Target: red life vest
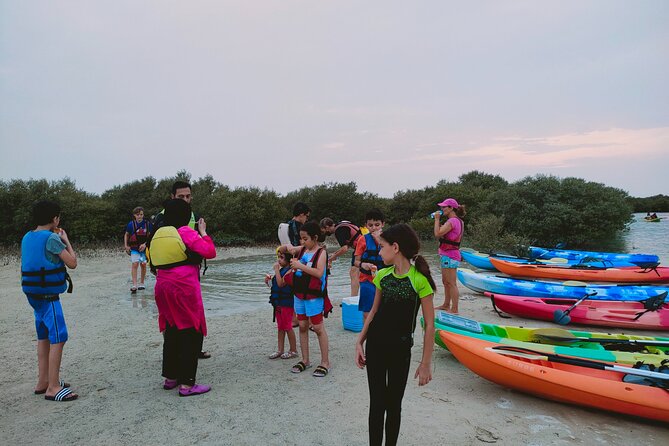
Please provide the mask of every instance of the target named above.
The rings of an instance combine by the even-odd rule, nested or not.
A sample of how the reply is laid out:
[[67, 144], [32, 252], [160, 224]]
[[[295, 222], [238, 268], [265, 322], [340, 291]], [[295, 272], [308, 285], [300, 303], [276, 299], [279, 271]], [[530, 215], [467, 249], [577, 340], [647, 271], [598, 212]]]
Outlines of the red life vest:
[[[294, 274], [292, 278], [293, 284], [293, 291], [296, 297], [305, 300], [314, 299], [320, 297], [325, 297], [327, 294], [327, 273], [325, 272], [322, 280], [325, 282], [323, 283], [320, 278], [315, 277], [302, 271], [302, 274], [298, 276]], [[325, 249], [319, 248], [313, 255], [310, 261], [313, 267], [316, 267], [320, 254]], [[296, 259], [301, 259], [306, 251], [306, 247], [302, 247]], [[325, 253], [326, 257], [326, 264], [327, 262], [327, 253]]]
[[353, 246], [353, 244], [361, 234], [361, 231], [359, 227], [347, 221], [342, 221], [335, 226], [335, 232], [339, 227], [344, 227], [348, 228], [350, 232], [350, 236], [346, 244], [349, 246]]
[[131, 248], [138, 248], [142, 244], [146, 243], [148, 239], [149, 233], [149, 227], [150, 223], [146, 220], [143, 220], [143, 225], [140, 226], [133, 218], [132, 225], [133, 231], [128, 238], [128, 246]]

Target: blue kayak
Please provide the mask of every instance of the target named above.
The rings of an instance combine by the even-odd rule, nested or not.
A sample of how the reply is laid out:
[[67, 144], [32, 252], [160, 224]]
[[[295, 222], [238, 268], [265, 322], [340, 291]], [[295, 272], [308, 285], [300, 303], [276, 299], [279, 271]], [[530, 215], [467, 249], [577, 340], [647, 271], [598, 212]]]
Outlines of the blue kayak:
[[618, 261], [627, 262], [635, 264], [646, 264], [659, 263], [659, 257], [653, 254], [631, 253], [633, 254], [588, 251], [569, 250], [548, 248], [533, 247], [529, 246], [529, 256], [533, 258], [541, 259], [564, 258], [570, 260], [582, 260], [588, 258], [594, 258], [614, 262]]
[[[461, 248], [461, 255], [465, 261], [476, 268], [489, 270], [493, 271], [497, 270], [491, 262], [490, 257], [515, 263], [532, 264], [540, 263], [543, 264], [551, 264], [574, 265], [584, 263], [578, 259], [553, 258], [551, 259], [534, 259], [501, 254], [493, 254], [491, 255], [479, 252], [469, 248]], [[592, 266], [615, 267], [636, 266], [635, 264], [625, 261], [609, 261], [603, 260], [587, 259], [587, 264]]]
[[480, 293], [488, 292], [500, 294], [530, 297], [579, 299], [586, 294], [597, 292], [597, 294], [588, 298], [595, 300], [631, 301], [641, 301], [665, 292], [669, 292], [669, 286], [596, 284], [571, 281], [562, 282], [552, 281], [525, 280], [513, 278], [492, 273], [477, 273], [468, 269], [460, 268], [457, 272], [457, 277], [462, 284], [473, 291]]

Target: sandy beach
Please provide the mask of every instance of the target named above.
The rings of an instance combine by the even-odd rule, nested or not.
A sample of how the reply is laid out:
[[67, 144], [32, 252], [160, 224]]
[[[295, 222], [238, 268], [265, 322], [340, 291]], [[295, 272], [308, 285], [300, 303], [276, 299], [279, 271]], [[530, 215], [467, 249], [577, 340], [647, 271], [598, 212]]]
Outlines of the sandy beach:
[[[61, 375], [81, 397], [73, 403], [53, 403], [33, 394], [36, 377], [36, 340], [32, 312], [19, 286], [19, 263], [13, 262], [0, 267], [0, 306], [0, 378], [4, 384], [1, 400], [0, 443], [4, 445], [50, 444], [115, 445], [121, 444], [324, 445], [367, 445], [368, 395], [366, 373], [353, 365], [356, 333], [343, 330], [339, 306], [325, 323], [330, 337], [332, 370], [324, 380], [312, 377], [310, 373], [293, 374], [288, 371], [294, 360], [269, 360], [266, 356], [275, 349], [276, 333], [269, 310], [208, 318], [209, 333], [204, 346], [214, 357], [199, 362], [198, 381], [214, 387], [208, 395], [180, 399], [175, 391], [163, 391], [161, 375], [162, 337], [158, 330], [152, 294], [153, 283], [132, 303], [128, 293], [129, 264], [126, 255], [88, 255], [79, 258], [79, 267], [73, 271], [74, 293], [61, 298], [70, 334], [64, 353]], [[404, 399], [400, 444], [411, 445], [439, 444], [458, 445], [665, 444], [669, 439], [669, 430], [660, 424], [557, 403], [518, 393], [487, 382], [459, 364], [449, 352], [435, 346], [433, 381], [422, 388], [411, 378]], [[461, 315], [485, 321], [501, 323], [487, 300], [462, 288]], [[417, 328], [411, 377], [416, 369], [422, 347], [422, 331]], [[532, 326], [550, 325], [510, 318], [503, 323]], [[310, 342], [314, 362], [319, 361], [316, 338], [312, 335]]]

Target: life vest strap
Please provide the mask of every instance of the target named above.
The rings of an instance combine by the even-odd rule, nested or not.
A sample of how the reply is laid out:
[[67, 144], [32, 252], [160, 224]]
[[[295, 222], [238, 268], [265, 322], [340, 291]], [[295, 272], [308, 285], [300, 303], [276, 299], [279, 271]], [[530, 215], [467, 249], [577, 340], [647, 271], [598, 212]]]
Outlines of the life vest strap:
[[66, 270], [65, 266], [62, 266], [57, 268], [48, 270], [44, 268], [39, 269], [41, 270], [35, 271], [21, 271], [22, 276], [29, 277], [43, 276], [47, 275], [60, 273], [62, 272], [66, 272]]
[[[42, 288], [61, 286], [67, 282], [68, 286], [67, 293], [72, 293], [73, 289], [73, 283], [69, 274], [65, 266], [62, 266], [57, 268], [47, 270], [43, 267], [38, 271], [21, 271], [22, 277], [39, 277], [40, 281], [30, 281], [22, 280], [22, 286], [34, 287], [38, 286]], [[64, 279], [59, 281], [46, 281], [46, 275], [65, 273]]]
[[441, 244], [445, 244], [457, 247], [459, 247], [461, 243], [459, 242], [461, 241], [454, 241], [443, 238], [440, 238], [439, 241]]
[[42, 288], [63, 286], [66, 282], [68, 284], [67, 293], [72, 293], [73, 289], [73, 283], [70, 276], [66, 273], [64, 279], [59, 281], [47, 281], [42, 278], [39, 282], [35, 282], [23, 280], [21, 284], [23, 286], [33, 287], [38, 286]]

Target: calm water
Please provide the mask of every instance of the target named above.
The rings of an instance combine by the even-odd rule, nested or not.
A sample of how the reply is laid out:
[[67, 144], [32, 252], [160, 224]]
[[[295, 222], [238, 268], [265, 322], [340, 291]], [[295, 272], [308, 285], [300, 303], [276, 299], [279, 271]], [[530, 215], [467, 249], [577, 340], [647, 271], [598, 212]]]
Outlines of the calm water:
[[[221, 259], [210, 261], [208, 270], [201, 283], [206, 311], [209, 316], [259, 310], [266, 310], [269, 318], [271, 307], [268, 303], [269, 289], [264, 283], [264, 274], [272, 272], [272, 266], [275, 259], [274, 250], [253, 248], [248, 250], [226, 251]], [[648, 223], [643, 220], [644, 214], [635, 214], [635, 220], [630, 226], [630, 230], [622, 235], [623, 249], [629, 252], [658, 254], [663, 264], [669, 264], [669, 214], [657, 214], [668, 218], [658, 223]], [[336, 305], [343, 297], [348, 297], [350, 293], [350, 281], [349, 277], [350, 255], [341, 258], [334, 262], [328, 286], [331, 298]], [[425, 255], [432, 267], [433, 276], [438, 283], [440, 275], [436, 253], [436, 244], [425, 243]], [[148, 306], [155, 306], [151, 301]], [[329, 248], [331, 253], [335, 248]]]
[[630, 226], [630, 231], [623, 234], [623, 238], [627, 252], [657, 254], [660, 258], [661, 263], [666, 266], [669, 266], [669, 213], [658, 213], [658, 216], [664, 217], [660, 222], [654, 223], [644, 221], [645, 213], [634, 214], [635, 220]]

